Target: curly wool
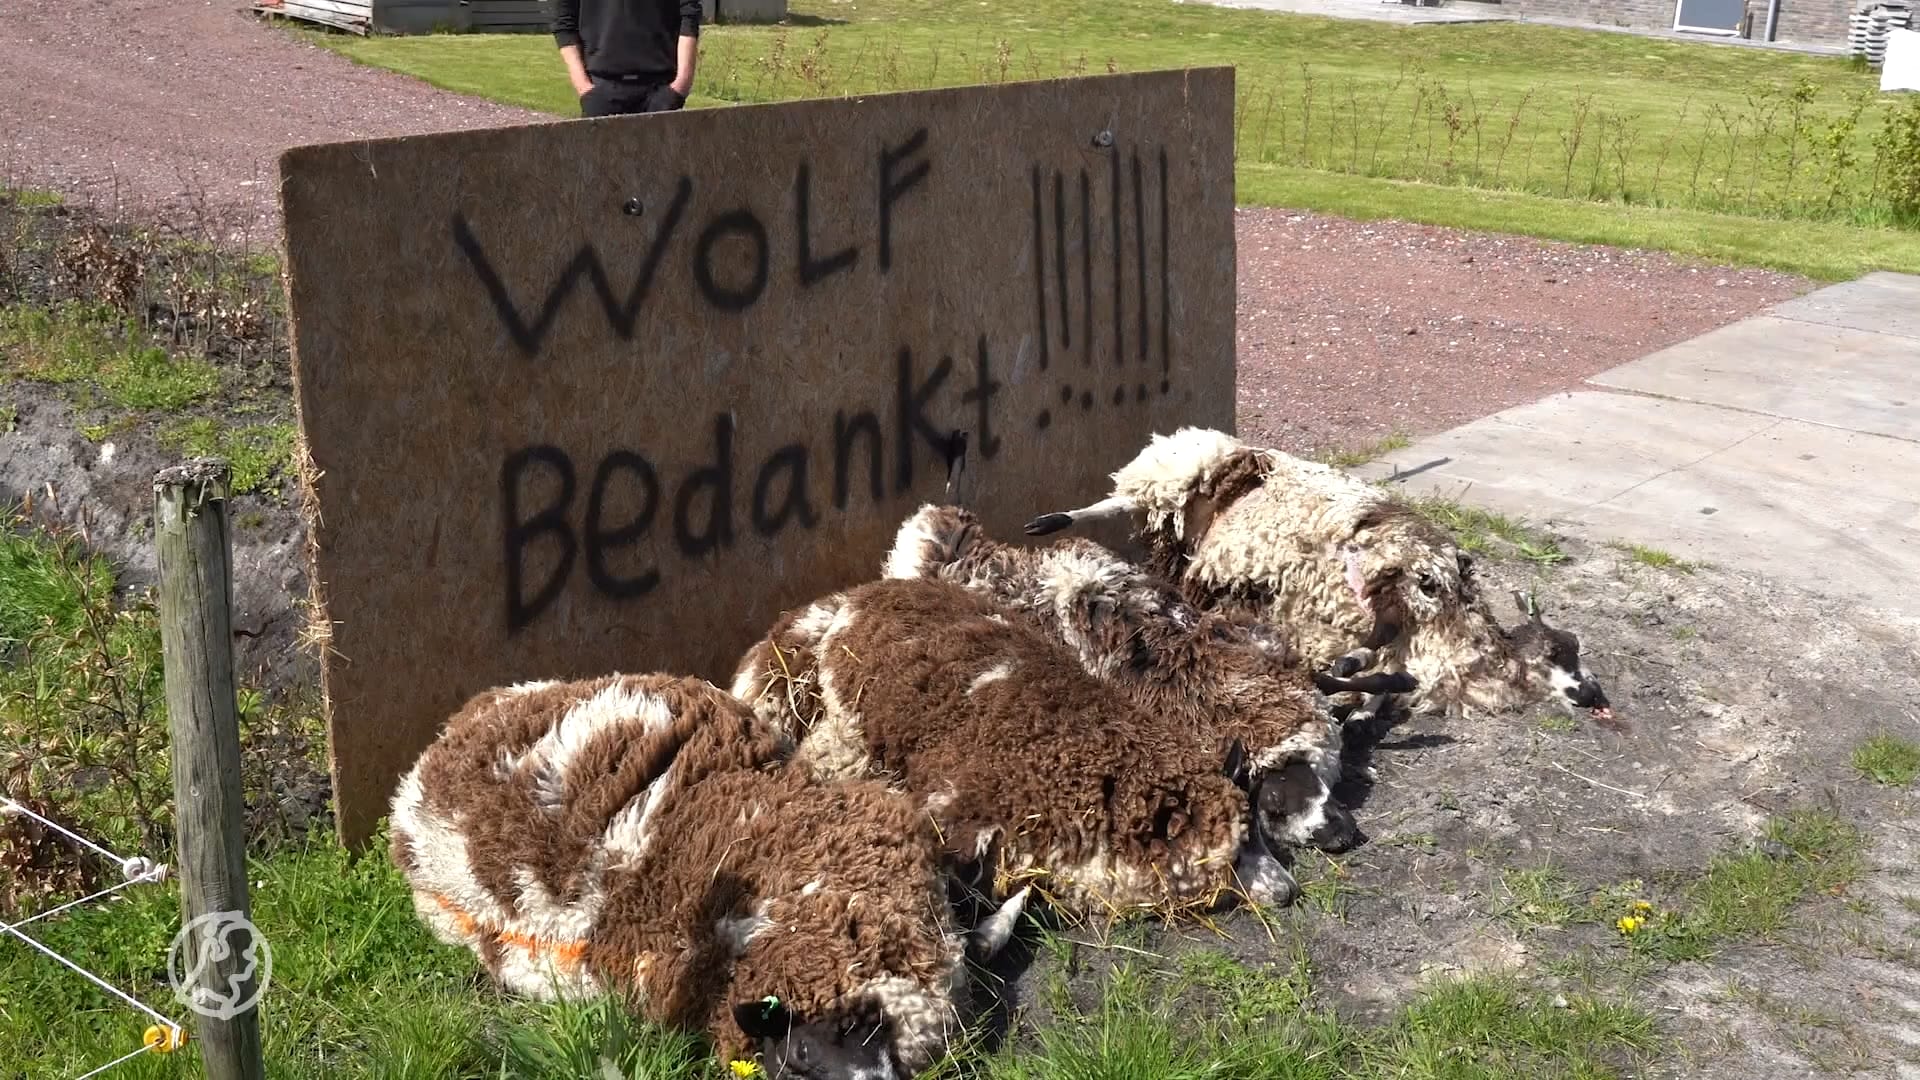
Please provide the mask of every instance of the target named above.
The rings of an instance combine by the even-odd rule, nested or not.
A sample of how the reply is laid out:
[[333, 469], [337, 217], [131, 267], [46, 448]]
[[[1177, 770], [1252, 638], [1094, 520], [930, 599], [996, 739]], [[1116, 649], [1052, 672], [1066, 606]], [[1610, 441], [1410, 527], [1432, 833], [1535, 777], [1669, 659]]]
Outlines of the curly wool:
[[732, 1020], [731, 1004], [776, 995], [802, 1017], [892, 1020], [896, 1054], [910, 1070], [928, 1066], [957, 1032], [966, 976], [962, 940], [951, 925], [935, 836], [910, 799], [875, 780], [825, 785], [786, 765], [792, 740], [706, 681], [662, 675], [619, 675], [488, 690], [471, 698], [403, 779], [393, 801], [391, 855], [412, 886], [416, 911], [442, 941], [471, 948], [502, 987], [537, 999], [574, 998], [611, 990], [652, 1021], [710, 1034], [723, 1060], [753, 1050]]
[[1232, 436], [1211, 429], [1182, 428], [1170, 436], [1155, 435], [1141, 453], [1113, 474], [1114, 496], [1132, 501], [1155, 570], [1175, 580], [1202, 607], [1239, 606], [1278, 623], [1306, 662], [1320, 668], [1366, 642], [1381, 619], [1405, 621], [1400, 634], [1380, 644], [1375, 654], [1378, 667], [1409, 672], [1420, 682], [1409, 703], [1418, 709], [1444, 709], [1463, 703], [1509, 701], [1534, 690], [1515, 672], [1507, 638], [1471, 577], [1471, 561], [1443, 530], [1384, 490], [1334, 468], [1271, 449], [1250, 447]]
[[1307, 761], [1328, 788], [1339, 782], [1340, 734], [1326, 698], [1294, 664], [1284, 637], [1238, 613], [1200, 610], [1187, 601], [1174, 586], [1089, 539], [1067, 537], [1039, 549], [1009, 545], [987, 536], [973, 513], [961, 507], [924, 505], [904, 521], [882, 566], [887, 578], [946, 580], [994, 601], [1074, 652], [1085, 671], [1112, 684], [1143, 710], [1205, 732], [1220, 753], [1239, 740], [1252, 756], [1252, 780], [1296, 757]]
[[[1148, 714], [1081, 669], [1072, 654], [989, 601], [959, 586], [937, 581], [884, 579], [824, 597], [790, 614], [742, 658], [732, 687], [764, 720], [785, 725], [800, 744], [795, 757], [830, 775], [891, 776], [923, 801], [955, 861], [982, 860], [1002, 876], [1042, 873], [1049, 896], [1080, 911], [1175, 907], [1209, 903], [1237, 889], [1236, 860], [1249, 839], [1250, 811], [1246, 794], [1223, 774], [1218, 753], [1190, 727]], [[817, 689], [797, 711], [791, 685], [797, 680]]]

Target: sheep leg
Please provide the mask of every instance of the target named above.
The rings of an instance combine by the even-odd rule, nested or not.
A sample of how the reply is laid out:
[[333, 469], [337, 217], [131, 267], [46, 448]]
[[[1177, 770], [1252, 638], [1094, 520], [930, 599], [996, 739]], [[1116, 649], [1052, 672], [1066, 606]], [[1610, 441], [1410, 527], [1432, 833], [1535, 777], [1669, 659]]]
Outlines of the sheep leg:
[[1010, 940], [1024, 909], [1031, 886], [1022, 888], [1010, 898], [992, 915], [983, 920], [975, 929], [968, 943], [969, 952], [977, 962], [986, 962], [999, 953]]
[[1024, 526], [1025, 534], [1037, 536], [1050, 534], [1084, 522], [1126, 515], [1135, 511], [1135, 502], [1131, 497], [1113, 496], [1083, 508], [1064, 512], [1053, 512], [1040, 515]]
[[1330, 695], [1345, 693], [1368, 693], [1380, 695], [1410, 692], [1418, 688], [1418, 680], [1405, 672], [1378, 673], [1350, 678], [1341, 678], [1317, 673], [1313, 676], [1316, 687], [1323, 693]]
[[1331, 673], [1334, 677], [1343, 678], [1352, 676], [1371, 665], [1375, 654], [1372, 649], [1363, 647], [1355, 649], [1335, 659], [1331, 667]]
[[1395, 620], [1381, 617], [1376, 613], [1373, 628], [1361, 646], [1336, 659], [1331, 666], [1333, 676], [1344, 678], [1370, 667], [1377, 658], [1377, 652], [1401, 633], [1401, 625]]
[[1371, 723], [1384, 709], [1387, 699], [1391, 695], [1387, 692], [1378, 692], [1367, 698], [1360, 708], [1351, 713], [1344, 722], [1344, 726], [1355, 727]]

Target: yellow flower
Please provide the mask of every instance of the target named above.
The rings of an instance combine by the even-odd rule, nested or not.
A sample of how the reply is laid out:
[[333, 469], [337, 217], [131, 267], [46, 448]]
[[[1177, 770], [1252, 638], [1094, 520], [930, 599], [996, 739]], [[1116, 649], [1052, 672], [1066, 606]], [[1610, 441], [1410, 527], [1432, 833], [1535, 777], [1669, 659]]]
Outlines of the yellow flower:
[[1621, 918], [1615, 923], [1620, 931], [1627, 934], [1631, 934], [1638, 930], [1646, 922], [1642, 917], [1629, 915]]
[[755, 1062], [743, 1060], [734, 1060], [729, 1063], [732, 1073], [737, 1077], [743, 1078], [755, 1077], [761, 1075], [760, 1067]]
[[1651, 913], [1653, 910], [1653, 905], [1649, 902], [1642, 900], [1637, 900], [1632, 904], [1633, 911], [1637, 914]]

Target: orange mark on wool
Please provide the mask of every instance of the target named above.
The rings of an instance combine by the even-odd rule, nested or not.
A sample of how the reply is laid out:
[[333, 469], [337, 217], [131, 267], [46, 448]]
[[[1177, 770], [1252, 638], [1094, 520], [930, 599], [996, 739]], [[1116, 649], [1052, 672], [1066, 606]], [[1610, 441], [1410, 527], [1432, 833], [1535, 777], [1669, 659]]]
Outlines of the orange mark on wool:
[[[522, 949], [536, 959], [544, 954], [551, 956], [562, 969], [570, 973], [577, 971], [583, 962], [587, 946], [584, 941], [552, 941], [504, 929], [485, 928], [485, 932], [491, 934], [499, 944]], [[428, 893], [429, 897], [452, 917], [460, 934], [479, 937], [483, 931], [482, 924], [443, 894]]]

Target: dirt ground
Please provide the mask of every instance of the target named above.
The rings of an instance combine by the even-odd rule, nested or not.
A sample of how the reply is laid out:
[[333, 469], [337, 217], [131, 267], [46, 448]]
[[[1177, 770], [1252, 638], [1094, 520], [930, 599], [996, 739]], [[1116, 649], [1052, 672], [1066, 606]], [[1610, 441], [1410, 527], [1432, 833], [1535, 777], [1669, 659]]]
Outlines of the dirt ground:
[[[1256, 963], [1285, 963], [1290, 934], [1304, 940], [1318, 987], [1351, 1016], [1380, 1020], [1427, 978], [1459, 972], [1514, 972], [1571, 995], [1587, 984], [1565, 972], [1583, 955], [1598, 984], [1653, 1008], [1669, 1047], [1643, 1077], [1920, 1077], [1920, 919], [1914, 795], [1869, 783], [1848, 765], [1854, 746], [1877, 731], [1920, 737], [1920, 678], [1914, 662], [1920, 626], [1719, 567], [1689, 573], [1644, 567], [1601, 543], [1568, 538], [1569, 562], [1539, 574], [1509, 563], [1486, 567], [1489, 586], [1536, 587], [1547, 621], [1575, 631], [1628, 731], [1556, 722], [1552, 706], [1465, 726], [1436, 718], [1399, 723], [1371, 746], [1350, 747], [1347, 788], [1369, 842], [1329, 864], [1309, 858], [1300, 880], [1321, 882], [1283, 921], [1279, 949], [1251, 918], [1232, 920], [1229, 951]], [[1796, 911], [1781, 939], [1643, 976], [1634, 990], [1608, 978], [1627, 953], [1610, 924], [1516, 932], [1504, 873], [1551, 866], [1586, 894], [1637, 880], [1661, 908], [1718, 853], [1750, 848], [1769, 817], [1807, 805], [1832, 808], [1867, 834], [1867, 871], [1854, 885]], [[1146, 950], [1163, 955], [1224, 944], [1203, 930], [1150, 939]], [[1018, 1002], [1030, 1007], [1048, 970], [1045, 957], [1023, 977]]]
[[222, 235], [272, 245], [277, 227], [277, 155], [288, 147], [310, 142], [377, 137], [529, 122], [540, 115], [446, 92], [398, 74], [357, 65], [260, 22], [243, 0], [9, 0], [0, 35], [0, 180], [54, 188], [114, 213], [183, 217]]

